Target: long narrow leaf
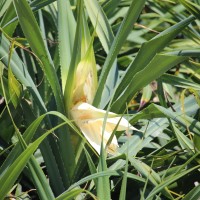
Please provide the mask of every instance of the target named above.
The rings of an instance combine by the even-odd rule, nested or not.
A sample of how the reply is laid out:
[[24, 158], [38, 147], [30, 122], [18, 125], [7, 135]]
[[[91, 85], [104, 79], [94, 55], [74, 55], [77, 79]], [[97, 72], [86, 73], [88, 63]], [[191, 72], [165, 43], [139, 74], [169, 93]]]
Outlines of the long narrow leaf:
[[[144, 71], [146, 66], [150, 65], [149, 64], [158, 52], [162, 50], [170, 41], [186, 27], [195, 19], [194, 17], [190, 17], [180, 22], [169, 28], [155, 37], [149, 41], [143, 44], [140, 50], [135, 59], [130, 65], [122, 79], [121, 79], [116, 92], [115, 95], [115, 99], [119, 96], [128, 85], [131, 85], [128, 83], [132, 82], [132, 85], [137, 84], [137, 81], [132, 78], [138, 74], [136, 73], [140, 73]], [[133, 90], [126, 96], [127, 98], [130, 94], [130, 93], [134, 94]], [[155, 73], [152, 71], [151, 69], [151, 74]], [[144, 74], [143, 72], [143, 78], [145, 75]], [[145, 54], [145, 59], [144, 57]], [[149, 72], [148, 75], [149, 77]]]
[[116, 58], [119, 52], [129, 33], [132, 29], [133, 24], [135, 23], [145, 3], [145, 0], [139, 0], [141, 1], [133, 0], [130, 7], [128, 12], [121, 25], [119, 30], [113, 42], [108, 55], [105, 61], [101, 74], [98, 87], [94, 101], [94, 105], [97, 106], [99, 105], [101, 98], [102, 92], [104, 88], [107, 77], [112, 65]]
[[169, 185], [182, 177], [195, 170], [199, 168], [199, 166], [196, 166], [192, 168], [182, 172], [164, 181], [154, 188], [146, 198], [146, 199], [150, 199], [158, 193], [162, 191], [163, 188]]
[[29, 43], [31, 48], [39, 60], [42, 68], [44, 70], [48, 80], [52, 88], [56, 101], [58, 109], [58, 111], [63, 112], [64, 110], [64, 106], [63, 101], [62, 94], [59, 83], [54, 66], [49, 53], [46, 47], [37, 23], [32, 11], [29, 5], [26, 0], [14, 0], [14, 3], [15, 7], [19, 20], [20, 24], [25, 35]]
[[65, 124], [64, 122], [63, 124], [59, 125], [51, 130], [47, 132], [40, 137], [34, 142], [28, 146], [26, 150], [15, 160], [6, 172], [0, 179], [1, 190], [0, 195], [0, 199], [3, 199], [10, 190], [12, 187], [15, 181], [25, 166], [29, 160], [31, 156], [38, 147], [41, 142], [55, 129], [56, 129]]
[[61, 73], [62, 87], [63, 91], [64, 91], [67, 78], [69, 69], [69, 67], [71, 60], [73, 47], [74, 43], [74, 39], [76, 27], [76, 22], [73, 15], [69, 1], [62, 0], [58, 0], [57, 5], [58, 3], [58, 27], [59, 47], [60, 61], [61, 69]]
[[[129, 102], [133, 96], [135, 94], [143, 87], [155, 79], [159, 78], [162, 74], [177, 64], [185, 60], [186, 58], [187, 57], [171, 56], [167, 55], [157, 54], [147, 66], [143, 68], [138, 72], [131, 77], [128, 78], [130, 82], [126, 88], [125, 86], [124, 90], [125, 91], [121, 91], [125, 84], [123, 83], [118, 85], [118, 93], [120, 90], [121, 92], [118, 97], [116, 95], [117, 100], [113, 103], [112, 108], [116, 113], [125, 108], [124, 107], [125, 103], [129, 103]], [[129, 76], [131, 72], [130, 73], [129, 69], [124, 77]], [[141, 59], [144, 60], [144, 58]]]
[[200, 90], [200, 88], [199, 84], [196, 84], [196, 83], [186, 79], [175, 76], [173, 75], [165, 74], [160, 77], [160, 78], [163, 82], [173, 85], [177, 87], [186, 88], [192, 88], [196, 90]]

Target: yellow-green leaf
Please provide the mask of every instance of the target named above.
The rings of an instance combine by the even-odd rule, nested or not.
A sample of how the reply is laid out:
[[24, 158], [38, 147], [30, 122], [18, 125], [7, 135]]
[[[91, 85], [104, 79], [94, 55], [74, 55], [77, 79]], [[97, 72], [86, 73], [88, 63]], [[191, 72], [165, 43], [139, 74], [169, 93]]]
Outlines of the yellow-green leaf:
[[20, 84], [15, 77], [12, 72], [11, 68], [8, 68], [8, 85], [10, 97], [11, 101], [13, 104], [15, 108], [16, 108], [19, 102], [20, 95], [21, 91], [21, 86]]

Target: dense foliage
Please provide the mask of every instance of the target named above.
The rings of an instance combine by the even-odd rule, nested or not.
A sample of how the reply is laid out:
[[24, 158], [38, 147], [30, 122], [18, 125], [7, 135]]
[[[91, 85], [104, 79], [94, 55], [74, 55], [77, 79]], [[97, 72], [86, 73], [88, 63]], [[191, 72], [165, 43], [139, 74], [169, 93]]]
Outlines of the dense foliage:
[[[196, 200], [200, 199], [200, 154], [200, 117], [199, 113], [200, 67], [199, 61], [200, 49], [200, 0], [56, 0], [0, 0], [0, 9], [0, 137], [0, 199], [39, 199], [43, 200], [86, 199], [114, 200], [135, 199], [173, 199]], [[85, 69], [97, 71], [97, 85], [90, 90], [94, 95], [93, 106], [105, 110], [107, 114], [111, 111], [128, 120], [138, 131], [119, 131], [115, 128], [108, 143], [110, 143], [115, 134], [118, 139], [119, 147], [115, 155], [110, 155], [102, 148], [99, 156], [70, 116], [71, 103], [74, 96], [74, 86], [81, 80], [76, 77], [77, 65], [86, 63]], [[102, 127], [104, 131], [107, 117], [106, 115]]]

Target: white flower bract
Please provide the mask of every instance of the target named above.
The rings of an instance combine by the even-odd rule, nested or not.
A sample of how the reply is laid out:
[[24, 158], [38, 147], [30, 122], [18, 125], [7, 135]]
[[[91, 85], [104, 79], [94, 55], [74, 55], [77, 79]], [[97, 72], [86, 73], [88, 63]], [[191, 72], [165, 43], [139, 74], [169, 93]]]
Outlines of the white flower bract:
[[[80, 129], [88, 141], [96, 151], [100, 154], [102, 137], [103, 129], [103, 124], [105, 119], [106, 113], [106, 111], [99, 109], [98, 109], [91, 105], [87, 103], [83, 102], [78, 102], [71, 110], [71, 115], [76, 124]], [[130, 123], [124, 118], [118, 117], [116, 113], [108, 112], [103, 137], [103, 143], [104, 147], [105, 147], [112, 133], [116, 127], [117, 125], [117, 131], [127, 130], [129, 129], [133, 130], [137, 130], [137, 129], [130, 125]], [[107, 148], [107, 152], [112, 155], [113, 155], [117, 152], [118, 144], [116, 136], [114, 134], [114, 136], [110, 144], [109, 144]]]

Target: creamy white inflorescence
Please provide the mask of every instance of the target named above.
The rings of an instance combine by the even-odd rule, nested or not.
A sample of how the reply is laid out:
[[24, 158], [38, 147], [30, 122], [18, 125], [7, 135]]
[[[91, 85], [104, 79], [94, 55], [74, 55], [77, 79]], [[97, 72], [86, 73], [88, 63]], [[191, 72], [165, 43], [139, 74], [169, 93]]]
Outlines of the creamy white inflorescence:
[[[138, 130], [131, 126], [125, 118], [121, 117], [114, 113], [108, 112], [107, 118], [106, 115], [106, 111], [98, 109], [91, 105], [93, 101], [96, 92], [97, 86], [97, 75], [95, 58], [93, 50], [91, 45], [83, 58], [77, 66], [74, 78], [72, 95], [71, 102], [70, 107], [69, 105], [71, 118], [75, 121], [76, 124], [80, 129], [88, 141], [96, 151], [100, 154], [101, 144], [102, 138], [103, 126], [105, 118], [106, 118], [105, 127], [103, 135], [103, 143], [104, 147], [106, 146], [108, 141], [117, 125], [117, 130], [119, 131], [131, 129], [134, 130]], [[115, 134], [112, 140], [106, 149], [108, 153], [113, 155], [117, 153], [118, 143]]]
[[[74, 119], [76, 124], [80, 129], [88, 141], [99, 154], [100, 154], [101, 143], [102, 139], [103, 125], [105, 119], [106, 113], [106, 111], [99, 109], [98, 109], [91, 105], [87, 103], [83, 102], [78, 102], [71, 110], [71, 115], [73, 119]], [[116, 113], [108, 112], [103, 137], [103, 142], [104, 148], [112, 134], [117, 125], [117, 131], [128, 130], [137, 130], [137, 129], [130, 125], [130, 123], [124, 118], [118, 117]], [[117, 153], [118, 143], [115, 134], [110, 144], [108, 145], [107, 150], [108, 153], [113, 155]]]

